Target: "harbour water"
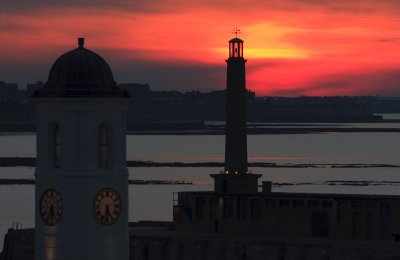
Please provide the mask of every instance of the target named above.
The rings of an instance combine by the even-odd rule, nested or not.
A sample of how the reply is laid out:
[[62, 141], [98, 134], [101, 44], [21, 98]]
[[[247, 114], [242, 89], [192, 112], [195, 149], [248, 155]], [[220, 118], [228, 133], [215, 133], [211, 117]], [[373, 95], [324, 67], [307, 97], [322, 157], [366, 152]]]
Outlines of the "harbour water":
[[[248, 137], [249, 162], [267, 162], [276, 163], [282, 167], [262, 168], [249, 168], [254, 173], [263, 174], [262, 180], [269, 180], [275, 183], [273, 191], [384, 194], [393, 194], [400, 195], [400, 167], [360, 167], [360, 165], [381, 164], [400, 165], [400, 133], [378, 132], [380, 133], [342, 133], [275, 135], [254, 135]], [[148, 220], [172, 220], [173, 193], [179, 191], [212, 190], [211, 180], [208, 174], [217, 173], [223, 169], [211, 167], [138, 167], [129, 169], [131, 179], [156, 180], [189, 180], [195, 185], [129, 185], [130, 198], [129, 221]], [[222, 162], [224, 153], [224, 135], [127, 135], [127, 160], [171, 162]], [[34, 227], [34, 185], [1, 185], [0, 190], [0, 251], [2, 246], [4, 234], [13, 222], [21, 222], [23, 227]], [[35, 157], [35, 134], [5, 134], [0, 136], [0, 157]], [[0, 178], [33, 178], [34, 168], [24, 167], [2, 167], [0, 171]], [[316, 168], [303, 168], [283, 167], [288, 164], [329, 164]], [[361, 164], [356, 167], [331, 167], [336, 164]], [[400, 127], [397, 123], [396, 128]]]

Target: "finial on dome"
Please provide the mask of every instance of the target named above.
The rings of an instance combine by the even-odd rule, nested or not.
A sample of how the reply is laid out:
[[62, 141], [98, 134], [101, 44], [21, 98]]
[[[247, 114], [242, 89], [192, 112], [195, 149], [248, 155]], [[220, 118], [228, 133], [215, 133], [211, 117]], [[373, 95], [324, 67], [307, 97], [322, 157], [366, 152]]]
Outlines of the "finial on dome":
[[241, 30], [240, 29], [239, 30], [237, 26], [233, 31], [232, 34], [235, 34], [235, 38], [239, 37], [238, 36], [238, 34], [241, 34]]
[[84, 38], [80, 38], [82, 37], [78, 38], [78, 42], [79, 48], [83, 48], [84, 46]]

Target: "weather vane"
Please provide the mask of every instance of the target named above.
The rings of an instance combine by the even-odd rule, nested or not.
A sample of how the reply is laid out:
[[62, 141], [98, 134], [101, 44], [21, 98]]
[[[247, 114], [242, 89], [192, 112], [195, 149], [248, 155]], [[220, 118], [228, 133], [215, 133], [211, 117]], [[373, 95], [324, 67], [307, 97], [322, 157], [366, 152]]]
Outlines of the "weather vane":
[[238, 30], [237, 26], [233, 31], [232, 34], [235, 34], [236, 39], [238, 35], [238, 34], [242, 33], [241, 32], [239, 28]]

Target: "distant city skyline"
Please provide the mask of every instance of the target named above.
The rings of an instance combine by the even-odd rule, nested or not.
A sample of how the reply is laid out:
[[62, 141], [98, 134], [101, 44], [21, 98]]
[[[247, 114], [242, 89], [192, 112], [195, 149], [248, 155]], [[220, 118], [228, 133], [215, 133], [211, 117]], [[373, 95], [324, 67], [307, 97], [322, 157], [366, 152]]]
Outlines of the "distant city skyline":
[[19, 83], [20, 87], [38, 80], [46, 81], [50, 67], [60, 53], [76, 48], [76, 37], [85, 37], [88, 48], [101, 53], [108, 60], [117, 83], [133, 82], [150, 84], [154, 90], [167, 90], [174, 89], [182, 91], [198, 90], [205, 91], [225, 88], [225, 76], [228, 40], [235, 35], [230, 33], [237, 25], [242, 33], [238, 36], [245, 41], [244, 55], [247, 60], [247, 88], [261, 95], [299, 96], [304, 95], [369, 95], [400, 96], [400, 20], [399, 14], [400, 2], [396, 0], [364, 0], [313, 1], [305, 0], [265, 1], [258, 0], [242, 1], [235, 0], [227, 1], [139, 0], [133, 2], [96, 0], [74, 1], [1, 1], [0, 6], [0, 74], [2, 80]]

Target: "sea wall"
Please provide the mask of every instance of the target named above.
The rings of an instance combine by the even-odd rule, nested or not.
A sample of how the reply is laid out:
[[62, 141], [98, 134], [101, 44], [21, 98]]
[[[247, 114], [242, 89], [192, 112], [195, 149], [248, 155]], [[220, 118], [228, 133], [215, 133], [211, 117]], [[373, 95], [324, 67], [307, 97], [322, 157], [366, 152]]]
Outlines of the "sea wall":
[[130, 259], [139, 260], [231, 260], [328, 260], [379, 260], [400, 259], [400, 250], [399, 245], [392, 242], [385, 242], [385, 243], [366, 241], [338, 241], [318, 239], [299, 239], [291, 238], [269, 239], [261, 237], [237, 237], [230, 235], [219, 235], [211, 234], [207, 235], [191, 234], [178, 234], [169, 237], [157, 236], [145, 236], [139, 234], [131, 236]]
[[[155, 223], [147, 222], [139, 225], [130, 225], [130, 260], [137, 260], [262, 260], [348, 260], [389, 260], [400, 259], [400, 243], [391, 241], [336, 240], [313, 238], [284, 238], [257, 236], [241, 236], [230, 234], [198, 234], [171, 231], [171, 225], [166, 223]], [[10, 229], [5, 237], [3, 251], [0, 255], [0, 260], [34, 260], [34, 229]]]

